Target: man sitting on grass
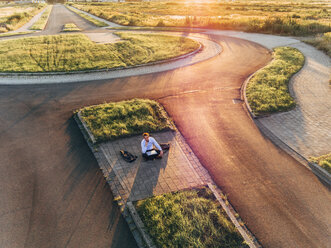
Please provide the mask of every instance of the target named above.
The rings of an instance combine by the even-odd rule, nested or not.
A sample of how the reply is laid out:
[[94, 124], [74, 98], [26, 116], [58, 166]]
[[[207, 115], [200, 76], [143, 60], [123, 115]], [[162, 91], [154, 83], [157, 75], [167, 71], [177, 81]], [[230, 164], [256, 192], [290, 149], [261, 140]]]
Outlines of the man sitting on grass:
[[144, 139], [141, 141], [142, 155], [146, 160], [148, 160], [156, 158], [162, 158], [163, 154], [163, 151], [161, 147], [152, 136], [151, 138], [148, 133], [144, 133], [143, 135]]

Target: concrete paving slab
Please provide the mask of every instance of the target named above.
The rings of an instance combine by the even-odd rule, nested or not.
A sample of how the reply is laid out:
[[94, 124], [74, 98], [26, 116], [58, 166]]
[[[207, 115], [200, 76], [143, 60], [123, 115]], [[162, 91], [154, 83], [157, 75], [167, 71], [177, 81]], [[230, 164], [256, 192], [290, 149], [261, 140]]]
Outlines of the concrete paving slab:
[[[108, 142], [100, 144], [99, 148], [106, 158], [106, 163], [104, 173], [111, 173], [115, 175], [116, 180], [108, 181], [116, 190], [124, 201], [135, 201], [156, 195], [207, 184], [205, 180], [197, 173], [187, 158], [180, 145], [180, 143], [176, 137], [176, 132], [170, 131], [150, 134], [160, 143], [169, 143], [170, 147], [169, 151], [165, 153], [162, 159], [156, 159], [152, 161], [146, 161], [142, 158], [140, 144], [142, 138], [140, 135]], [[137, 160], [131, 163], [124, 161], [119, 153], [120, 149], [128, 151], [138, 156]]]

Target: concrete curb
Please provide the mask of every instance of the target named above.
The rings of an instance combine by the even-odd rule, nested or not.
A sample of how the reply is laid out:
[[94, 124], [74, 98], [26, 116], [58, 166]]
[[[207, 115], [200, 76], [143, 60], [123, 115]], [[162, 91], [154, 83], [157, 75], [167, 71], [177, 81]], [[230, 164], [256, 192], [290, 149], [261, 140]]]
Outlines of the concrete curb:
[[[246, 96], [246, 92], [247, 86], [251, 78], [257, 73], [265, 67], [263, 67], [248, 77], [243, 84], [241, 88], [241, 96], [245, 103], [244, 106], [248, 113], [252, 118], [257, 126], [264, 136], [271, 140], [274, 144], [283, 150], [308, 169], [312, 171], [313, 173], [331, 187], [331, 176], [328, 172], [318, 165], [314, 163], [309, 162], [306, 158], [297, 152], [285, 143], [274, 134], [265, 126], [257, 119], [265, 117], [267, 116], [256, 116], [253, 112], [249, 104]], [[297, 72], [291, 76], [289, 84], [289, 90], [292, 97], [293, 94], [293, 90], [291, 86], [291, 82], [292, 78], [298, 74], [302, 69], [304, 66]], [[273, 61], [272, 60], [269, 64]], [[306, 57], [305, 60], [306, 63]]]
[[128, 202], [127, 204], [127, 208], [132, 218], [138, 229], [138, 230], [142, 237], [145, 243], [148, 248], [156, 248], [155, 244], [147, 233], [144, 225], [135, 207], [132, 202]]
[[96, 140], [94, 136], [90, 130], [89, 129], [86, 123], [83, 119], [81, 115], [81, 111], [80, 110], [77, 114], [77, 117], [83, 126], [85, 131], [86, 131], [87, 135], [88, 135], [88, 139], [93, 143], [91, 144], [96, 144]]

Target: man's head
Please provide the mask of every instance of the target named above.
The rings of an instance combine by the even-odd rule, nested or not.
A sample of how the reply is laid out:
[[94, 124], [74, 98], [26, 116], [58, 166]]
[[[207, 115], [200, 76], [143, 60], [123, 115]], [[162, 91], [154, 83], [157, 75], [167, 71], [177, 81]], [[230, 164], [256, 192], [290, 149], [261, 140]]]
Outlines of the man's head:
[[146, 142], [149, 142], [149, 133], [143, 133], [143, 136]]

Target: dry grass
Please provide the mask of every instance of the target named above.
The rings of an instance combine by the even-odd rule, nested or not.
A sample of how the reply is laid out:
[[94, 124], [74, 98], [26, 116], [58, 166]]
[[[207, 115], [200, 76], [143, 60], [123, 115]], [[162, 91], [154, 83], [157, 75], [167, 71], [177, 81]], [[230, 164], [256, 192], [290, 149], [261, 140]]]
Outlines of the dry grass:
[[107, 69], [139, 65], [172, 58], [194, 51], [199, 47], [199, 43], [188, 38], [172, 36], [151, 34], [117, 33], [123, 41], [110, 44], [97, 44], [89, 40], [84, 34], [66, 35], [42, 36], [23, 38], [12, 40], [5, 40], [0, 42], [0, 71], [5, 72], [45, 72], [68, 71], [74, 71], [100, 69]]
[[289, 93], [288, 86], [289, 81], [292, 76], [301, 69], [304, 63], [304, 55], [295, 48], [285, 47], [280, 47], [275, 49], [273, 54], [274, 60], [267, 66], [254, 75], [247, 86], [247, 92], [246, 90], [247, 99], [252, 110], [257, 115], [261, 115], [269, 113], [291, 110], [295, 106], [295, 102]]
[[69, 24], [65, 24], [62, 30], [64, 32], [76, 32], [81, 30], [73, 23], [67, 23]]
[[190, 2], [186, 1], [166, 2], [143, 2], [103, 3], [76, 3], [72, 5], [97, 16], [122, 25], [135, 26], [162, 26], [197, 27], [223, 29], [241, 30], [251, 32], [257, 32], [294, 35], [303, 35], [328, 32], [331, 31], [330, 23], [331, 19], [330, 14], [331, 8], [325, 0], [318, 3], [311, 1], [303, 1], [299, 3], [293, 0], [285, 1], [274, 1], [270, 0], [262, 1], [256, 1], [238, 0], [233, 2]]
[[194, 247], [198, 248], [207, 247], [248, 247], [241, 236], [220, 206], [209, 189], [203, 188], [202, 189], [185, 191], [165, 194], [140, 201], [136, 204], [138, 212], [142, 219], [150, 236], [151, 236], [157, 247], [176, 247], [180, 248], [187, 247]]
[[[18, 11], [13, 13], [12, 14], [12, 10], [10, 11], [5, 11], [1, 13], [8, 13], [0, 17], [0, 22], [4, 26], [0, 28], [0, 33], [6, 32], [18, 29], [32, 19], [32, 17], [39, 13], [46, 6], [43, 4], [25, 4], [27, 5], [17, 6], [13, 7]], [[0, 13], [4, 9], [6, 8], [0, 8]]]
[[42, 30], [44, 29], [46, 25], [50, 14], [52, 9], [53, 5], [49, 5], [41, 16], [30, 28], [30, 30]]
[[132, 135], [141, 134], [144, 132], [148, 132], [159, 131], [171, 128], [163, 107], [156, 102], [151, 100], [139, 99], [133, 99], [133, 100], [109, 103], [88, 107], [81, 110], [81, 115], [98, 143], [104, 141]]

